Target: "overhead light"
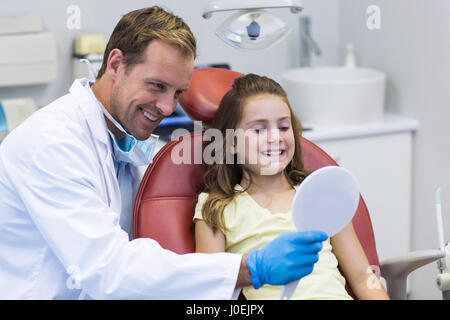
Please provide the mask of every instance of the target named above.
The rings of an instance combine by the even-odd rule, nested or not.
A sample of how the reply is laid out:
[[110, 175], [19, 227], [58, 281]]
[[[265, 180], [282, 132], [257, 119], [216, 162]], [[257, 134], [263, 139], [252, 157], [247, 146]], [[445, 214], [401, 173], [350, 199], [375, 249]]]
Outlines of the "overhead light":
[[303, 6], [300, 0], [295, 0], [221, 0], [219, 1], [212, 1], [205, 6], [203, 11], [202, 16], [206, 19], [210, 18], [214, 12], [225, 11], [229, 11], [250, 9], [285, 8], [290, 8], [292, 13], [298, 13], [303, 10]]
[[267, 48], [273, 46], [283, 40], [289, 33], [293, 29], [288, 24], [276, 16], [262, 9], [289, 8], [293, 14], [302, 11], [303, 6], [299, 0], [283, 0], [279, 1], [263, 0], [249, 0], [245, 1], [233, 0], [224, 0], [222, 1], [213, 1], [205, 6], [202, 16], [206, 19], [210, 18], [214, 12], [229, 11], [238, 11], [226, 19], [216, 30], [215, 34], [222, 40], [233, 47], [243, 49], [258, 50]]

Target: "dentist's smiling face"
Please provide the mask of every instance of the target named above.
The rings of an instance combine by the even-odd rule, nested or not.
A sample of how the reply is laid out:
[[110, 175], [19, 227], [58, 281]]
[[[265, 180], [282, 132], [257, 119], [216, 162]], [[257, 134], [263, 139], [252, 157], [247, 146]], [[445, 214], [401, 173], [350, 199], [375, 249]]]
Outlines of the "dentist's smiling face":
[[[288, 106], [282, 98], [276, 95], [266, 94], [262, 94], [248, 98], [244, 105], [241, 119], [236, 129], [242, 129], [241, 132], [245, 132], [244, 144], [238, 142], [236, 151], [242, 159], [245, 159], [245, 166], [252, 174], [259, 175], [270, 175], [281, 174], [293, 158], [295, 150], [295, 140], [292, 127], [290, 110]], [[238, 136], [238, 140], [243, 138]]]
[[[188, 88], [194, 67], [194, 57], [185, 55], [181, 50], [174, 46], [159, 40], [152, 40], [144, 53], [144, 62], [126, 68], [123, 62], [119, 65], [113, 85], [109, 112], [123, 127], [129, 133], [139, 140], [147, 139], [163, 118], [173, 113], [177, 105], [180, 94]], [[112, 131], [118, 139], [122, 135], [118, 130]], [[117, 54], [121, 54], [119, 49]]]

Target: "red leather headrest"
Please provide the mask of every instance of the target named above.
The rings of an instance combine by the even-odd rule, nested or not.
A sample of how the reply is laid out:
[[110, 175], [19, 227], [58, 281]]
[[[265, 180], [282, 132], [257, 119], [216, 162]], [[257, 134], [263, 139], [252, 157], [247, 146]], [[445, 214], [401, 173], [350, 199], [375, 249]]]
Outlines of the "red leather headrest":
[[235, 78], [242, 76], [244, 75], [241, 73], [229, 70], [216, 68], [201, 68], [194, 70], [188, 91], [184, 92], [180, 97], [180, 101], [179, 102], [185, 112], [191, 119], [201, 121], [207, 124], [210, 124], [216, 113], [218, 107], [223, 96], [230, 90]]

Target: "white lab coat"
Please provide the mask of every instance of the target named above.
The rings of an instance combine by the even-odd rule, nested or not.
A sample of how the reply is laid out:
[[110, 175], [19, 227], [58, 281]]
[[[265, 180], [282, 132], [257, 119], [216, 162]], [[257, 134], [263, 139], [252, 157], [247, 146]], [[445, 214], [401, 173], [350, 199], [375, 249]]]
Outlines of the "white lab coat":
[[0, 147], [0, 299], [76, 299], [83, 298], [106, 299], [230, 299], [233, 294], [241, 259], [240, 255], [226, 253], [178, 255], [160, 247], [156, 241], [149, 239], [137, 239], [129, 241], [128, 234], [119, 227], [121, 200], [106, 125], [102, 112], [86, 88], [87, 79], [74, 81], [69, 93], [36, 112], [7, 136]]

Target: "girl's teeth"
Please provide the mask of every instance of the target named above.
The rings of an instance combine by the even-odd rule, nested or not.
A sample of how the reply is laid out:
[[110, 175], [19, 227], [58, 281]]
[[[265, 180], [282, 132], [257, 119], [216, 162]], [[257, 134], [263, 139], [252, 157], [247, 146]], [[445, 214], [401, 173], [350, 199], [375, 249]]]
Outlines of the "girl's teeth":
[[276, 152], [264, 152], [265, 155], [273, 156], [274, 155], [281, 155], [282, 151], [278, 151]]

